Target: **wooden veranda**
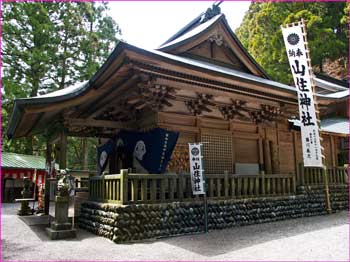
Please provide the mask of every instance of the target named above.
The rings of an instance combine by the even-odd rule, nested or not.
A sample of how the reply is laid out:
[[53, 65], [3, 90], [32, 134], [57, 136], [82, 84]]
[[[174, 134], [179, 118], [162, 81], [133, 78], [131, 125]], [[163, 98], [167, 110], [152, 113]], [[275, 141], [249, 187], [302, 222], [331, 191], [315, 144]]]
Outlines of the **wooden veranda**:
[[[199, 200], [199, 196], [192, 195], [192, 189], [189, 174], [137, 174], [129, 173], [126, 168], [119, 174], [98, 176], [90, 177], [89, 192], [89, 200], [108, 203], [121, 204], [136, 204], [174, 202]], [[294, 195], [297, 194], [297, 187], [302, 186], [324, 186], [325, 182], [324, 170], [321, 168], [304, 168], [301, 164], [297, 174], [282, 175], [274, 174], [267, 175], [263, 174], [256, 175], [220, 174], [210, 174], [206, 175], [207, 187], [207, 198], [214, 200], [224, 200], [244, 198], [271, 197]], [[346, 167], [328, 167], [328, 183], [330, 186], [339, 185], [349, 185], [348, 176]]]

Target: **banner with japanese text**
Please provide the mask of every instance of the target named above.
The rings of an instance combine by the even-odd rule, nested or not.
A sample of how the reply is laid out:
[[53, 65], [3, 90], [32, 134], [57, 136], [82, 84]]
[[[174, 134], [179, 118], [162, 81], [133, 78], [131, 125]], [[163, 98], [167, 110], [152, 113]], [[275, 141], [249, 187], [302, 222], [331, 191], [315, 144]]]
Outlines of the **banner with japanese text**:
[[297, 91], [301, 129], [302, 146], [303, 154], [304, 166], [313, 167], [322, 167], [322, 155], [320, 142], [319, 131], [316, 115], [312, 87], [309, 64], [308, 65], [309, 54], [304, 41], [303, 32], [304, 28], [302, 24], [290, 27], [282, 28], [282, 31], [287, 53], [292, 74]]
[[193, 195], [195, 195], [206, 194], [205, 185], [204, 171], [203, 168], [204, 167], [203, 163], [202, 148], [202, 144], [189, 144], [189, 152], [190, 166], [191, 182]]

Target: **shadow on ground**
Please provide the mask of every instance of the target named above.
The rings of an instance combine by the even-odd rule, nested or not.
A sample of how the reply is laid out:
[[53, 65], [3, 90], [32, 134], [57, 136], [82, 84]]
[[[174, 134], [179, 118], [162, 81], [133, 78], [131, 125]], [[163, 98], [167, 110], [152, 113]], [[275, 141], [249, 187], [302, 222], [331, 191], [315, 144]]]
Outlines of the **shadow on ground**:
[[[130, 246], [130, 248], [145, 248], [144, 245], [148, 246], [158, 243], [164, 244], [192, 252], [202, 256], [213, 257], [261, 244], [276, 240], [282, 240], [291, 237], [318, 231], [329, 228], [343, 226], [348, 224], [348, 213], [345, 211], [336, 214], [294, 219], [270, 223], [252, 225], [221, 230], [215, 230], [211, 231], [207, 234], [198, 234], [152, 240], [144, 240], [137, 243], [115, 244], [116, 251], [120, 247]], [[78, 229], [77, 238], [64, 240], [64, 241], [77, 242], [87, 239], [93, 242], [99, 242], [95, 240], [101, 240], [101, 237], [95, 235], [82, 229]], [[45, 229], [48, 225], [40, 225], [30, 226], [25, 224], [40, 240], [46, 242], [51, 241], [46, 234]], [[16, 215], [13, 211], [14, 206], [8, 207], [3, 205], [2, 214], [9, 216]], [[106, 242], [103, 241], [99, 243], [105, 243], [108, 248], [109, 243], [114, 245], [110, 240], [103, 238]], [[11, 250], [12, 243], [7, 249]]]
[[[56, 241], [49, 239], [49, 238], [46, 232], [46, 227], [47, 229], [48, 225], [33, 225], [35, 226], [30, 226], [30, 228], [37, 236], [41, 241]], [[83, 240], [86, 239], [92, 238], [96, 238], [99, 237], [95, 235], [82, 229], [77, 228], [77, 236], [76, 238], [64, 239], [64, 241], [78, 242]]]
[[273, 222], [274, 226], [269, 223], [259, 224], [220, 230], [214, 230], [207, 233], [193, 235], [181, 236], [180, 237], [158, 240], [168, 244], [173, 245], [198, 254], [210, 257], [219, 255], [271, 241], [303, 234], [324, 229], [327, 228], [341, 226], [349, 223], [348, 213], [344, 210], [341, 214], [335, 215], [336, 214], [322, 216], [318, 216], [299, 219], [293, 219], [277, 222]]
[[[19, 205], [14, 203], [7, 203], [2, 205], [2, 215], [7, 215], [14, 216], [18, 217], [21, 222], [25, 224], [41, 241], [52, 241], [48, 236], [46, 232], [46, 228], [50, 226], [50, 222], [54, 221], [54, 203], [50, 203], [50, 215], [45, 217], [46, 216], [39, 216], [35, 215], [27, 216], [22, 216], [24, 217], [17, 216], [17, 210], [19, 209]], [[99, 237], [89, 232], [82, 229], [77, 228], [77, 237], [70, 239], [63, 239], [66, 241], [70, 241], [74, 242], [79, 241], [90, 238], [96, 238]]]

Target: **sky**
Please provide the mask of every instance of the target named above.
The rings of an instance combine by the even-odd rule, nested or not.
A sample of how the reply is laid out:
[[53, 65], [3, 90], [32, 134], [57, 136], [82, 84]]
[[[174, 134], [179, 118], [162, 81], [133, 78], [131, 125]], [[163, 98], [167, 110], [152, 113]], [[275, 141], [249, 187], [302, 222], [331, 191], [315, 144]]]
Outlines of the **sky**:
[[[122, 31], [122, 39], [129, 43], [145, 49], [156, 49], [164, 42], [182, 28], [213, 4], [216, 1], [127, 1], [119, 1], [115, 2], [109, 2], [110, 11], [109, 15], [113, 17], [120, 27]], [[250, 1], [224, 1], [220, 6], [221, 12], [225, 14], [227, 20], [233, 31], [239, 26], [243, 19], [245, 12], [249, 9]]]

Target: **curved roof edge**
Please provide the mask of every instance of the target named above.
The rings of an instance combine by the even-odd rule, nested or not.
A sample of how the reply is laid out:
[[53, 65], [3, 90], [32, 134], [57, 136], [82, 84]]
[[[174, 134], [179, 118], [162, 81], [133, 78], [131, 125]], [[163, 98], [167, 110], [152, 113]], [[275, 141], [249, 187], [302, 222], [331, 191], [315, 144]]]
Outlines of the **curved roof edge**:
[[119, 54], [128, 44], [120, 40], [116, 45], [116, 46], [102, 66], [98, 70], [91, 78], [90, 80], [79, 86], [73, 86], [69, 87], [49, 93], [45, 95], [27, 98], [23, 98], [15, 99], [14, 104], [7, 129], [6, 130], [6, 134], [8, 138], [12, 138], [18, 125], [21, 120], [23, 113], [24, 105], [30, 105], [51, 103], [62, 102], [82, 95], [86, 92], [93, 87], [98, 78], [102, 75]]
[[[244, 73], [228, 68], [211, 64], [201, 61], [179, 56], [174, 55], [160, 51], [154, 50], [146, 50], [123, 42], [119, 42], [106, 61], [88, 82], [82, 85], [77, 87], [76, 86], [70, 87], [41, 96], [29, 98], [16, 99], [14, 105], [8, 126], [6, 132], [7, 136], [11, 138], [14, 136], [16, 129], [23, 116], [24, 107], [28, 105], [35, 105], [62, 102], [82, 95], [90, 89], [93, 88], [98, 88], [95, 83], [115, 60], [122, 51], [126, 49], [145, 55], [152, 56], [156, 58], [164, 60], [167, 62], [173, 62], [203, 70], [214, 72], [228, 76], [241, 78], [253, 82], [269, 86], [277, 89], [281, 89], [294, 94], [296, 91], [295, 87], [290, 86], [254, 75]], [[336, 98], [327, 96], [329, 98]], [[325, 96], [319, 95], [317, 95], [323, 97]]]

